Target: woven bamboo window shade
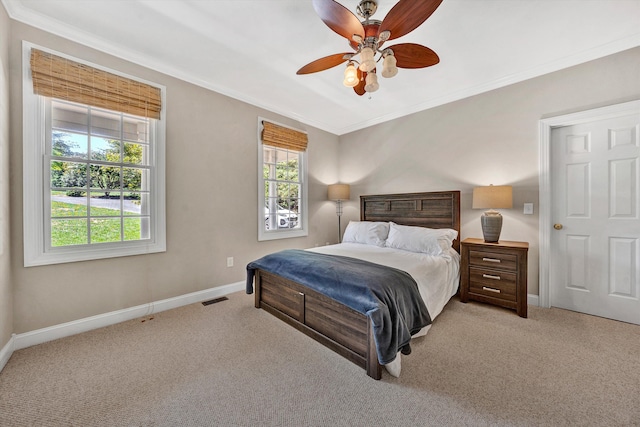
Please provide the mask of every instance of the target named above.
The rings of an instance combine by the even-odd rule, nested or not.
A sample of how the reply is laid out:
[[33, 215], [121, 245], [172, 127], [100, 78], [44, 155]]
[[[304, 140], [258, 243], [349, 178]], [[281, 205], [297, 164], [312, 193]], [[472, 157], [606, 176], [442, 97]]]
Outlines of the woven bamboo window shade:
[[306, 133], [301, 132], [265, 121], [263, 121], [262, 140], [263, 144], [275, 147], [298, 151], [305, 151], [308, 143], [308, 138]]
[[93, 106], [155, 119], [160, 119], [161, 103], [161, 89], [131, 79], [110, 73], [46, 52], [32, 48], [30, 60], [34, 93], [40, 95], [89, 105]]

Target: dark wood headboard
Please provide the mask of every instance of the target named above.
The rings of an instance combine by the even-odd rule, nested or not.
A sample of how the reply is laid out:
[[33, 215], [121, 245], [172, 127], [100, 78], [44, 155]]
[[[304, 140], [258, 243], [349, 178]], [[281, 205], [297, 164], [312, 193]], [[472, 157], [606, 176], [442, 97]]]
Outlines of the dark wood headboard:
[[401, 225], [418, 226], [430, 228], [450, 228], [458, 231], [458, 237], [453, 243], [453, 248], [460, 253], [460, 191], [444, 191], [440, 192], [433, 192], [381, 195], [369, 195], [360, 197], [360, 221], [372, 221], [393, 222]]

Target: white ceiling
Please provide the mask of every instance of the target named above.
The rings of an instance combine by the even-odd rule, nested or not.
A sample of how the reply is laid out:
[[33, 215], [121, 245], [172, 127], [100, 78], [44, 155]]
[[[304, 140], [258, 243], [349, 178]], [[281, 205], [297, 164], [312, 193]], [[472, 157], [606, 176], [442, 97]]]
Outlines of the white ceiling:
[[[432, 67], [414, 70], [403, 69], [392, 79], [379, 78], [380, 90], [360, 97], [342, 84], [344, 65], [319, 73], [297, 76], [296, 70], [319, 57], [350, 51], [346, 40], [329, 29], [317, 16], [310, 0], [1, 0], [12, 18], [127, 60], [140, 64], [339, 135], [459, 99], [581, 63], [640, 45], [640, 0], [445, 0], [430, 18], [416, 30], [387, 44], [410, 42], [422, 44], [434, 50], [440, 57], [440, 63]], [[397, 0], [379, 0], [375, 19], [382, 20]], [[360, 0], [338, 0], [353, 12]]]

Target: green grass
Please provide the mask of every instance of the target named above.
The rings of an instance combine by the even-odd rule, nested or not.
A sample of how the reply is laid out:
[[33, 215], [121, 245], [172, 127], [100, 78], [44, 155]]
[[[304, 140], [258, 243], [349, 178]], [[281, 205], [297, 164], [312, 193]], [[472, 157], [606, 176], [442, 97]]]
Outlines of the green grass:
[[[87, 207], [83, 205], [58, 202], [53, 201], [51, 209], [51, 231], [52, 247], [88, 244], [87, 219]], [[91, 208], [92, 217], [90, 221], [91, 243], [121, 242], [121, 218], [93, 218], [103, 216], [114, 216], [114, 210], [106, 208]], [[124, 224], [124, 241], [139, 240], [141, 235], [141, 218], [123, 218]]]
[[[75, 204], [52, 201], [51, 206], [51, 214], [52, 218], [59, 217], [68, 217], [87, 216], [87, 209], [86, 205], [79, 204]], [[92, 209], [92, 213], [95, 215], [101, 215], [95, 213], [96, 209]], [[112, 215], [113, 211], [114, 210], [105, 209], [112, 212], [108, 215]]]

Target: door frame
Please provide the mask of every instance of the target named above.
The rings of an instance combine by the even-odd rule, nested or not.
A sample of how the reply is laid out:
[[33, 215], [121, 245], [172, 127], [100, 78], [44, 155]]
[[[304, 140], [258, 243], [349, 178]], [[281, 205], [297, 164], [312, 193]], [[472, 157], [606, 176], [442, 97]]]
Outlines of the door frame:
[[550, 271], [549, 267], [552, 218], [551, 216], [552, 206], [551, 190], [553, 186], [551, 179], [551, 157], [550, 152], [551, 132], [554, 128], [579, 124], [598, 120], [602, 120], [637, 113], [640, 109], [640, 100], [637, 100], [559, 116], [539, 120], [539, 166], [540, 170], [539, 179], [539, 266], [539, 306], [547, 308], [551, 307], [550, 292]]

